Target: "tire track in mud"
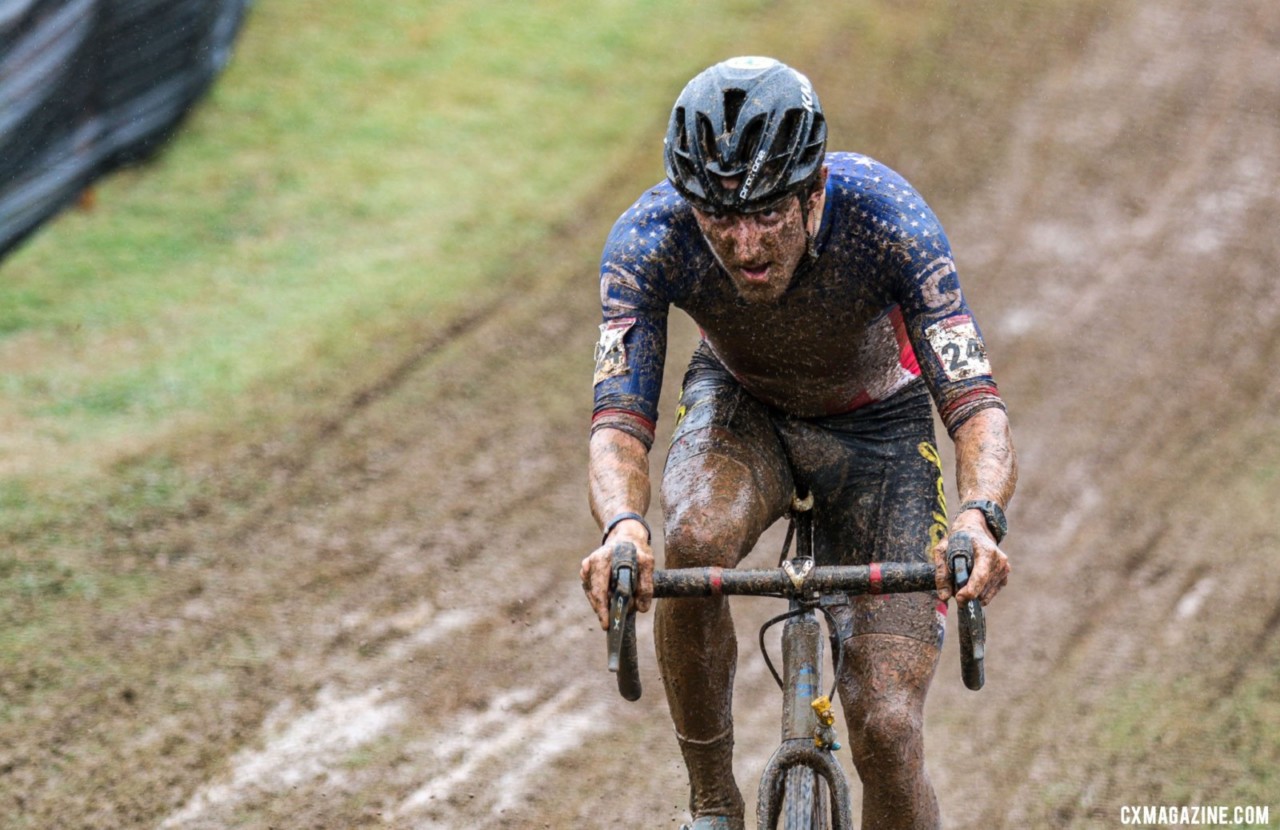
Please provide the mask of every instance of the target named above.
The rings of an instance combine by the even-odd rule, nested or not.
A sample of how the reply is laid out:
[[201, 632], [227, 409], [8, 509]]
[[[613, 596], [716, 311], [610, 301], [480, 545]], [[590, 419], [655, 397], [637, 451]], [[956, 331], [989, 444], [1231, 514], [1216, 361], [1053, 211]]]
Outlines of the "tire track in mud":
[[[431, 746], [431, 751], [441, 763], [443, 773], [434, 776], [397, 805], [386, 819], [393, 821], [424, 817], [426, 823], [414, 823], [419, 828], [447, 828], [453, 826], [445, 802], [459, 788], [475, 789], [479, 779], [484, 781], [490, 815], [497, 817], [515, 809], [531, 779], [535, 779], [541, 766], [579, 747], [584, 739], [603, 728], [606, 705], [600, 700], [583, 706], [584, 684], [578, 681], [550, 694], [521, 689], [504, 692], [491, 701], [488, 707], [460, 724], [455, 733]], [[500, 770], [497, 774], [481, 776], [483, 769], [497, 765]], [[514, 763], [498, 764], [504, 757], [517, 759]], [[524, 712], [514, 717], [512, 710], [518, 707]]]
[[[492, 689], [483, 708], [454, 715], [448, 729], [407, 744], [406, 751], [415, 758], [414, 777], [421, 783], [389, 809], [380, 811], [380, 820], [394, 825], [427, 828], [455, 826], [455, 802], [472, 802], [481, 789], [491, 822], [516, 809], [527, 790], [538, 783], [545, 766], [608, 727], [605, 702], [588, 700], [585, 682], [577, 681], [558, 688], [524, 686]], [[360, 693], [342, 695], [328, 687], [321, 690], [313, 706], [301, 713], [292, 699], [280, 704], [263, 725], [264, 746], [240, 751], [231, 759], [228, 774], [200, 789], [184, 806], [161, 822], [160, 828], [226, 827], [238, 812], [295, 788], [319, 784], [332, 792], [361, 782], [344, 780], [344, 760], [395, 729], [405, 728], [409, 708], [400, 689], [382, 686]], [[386, 652], [381, 670], [393, 675], [395, 665], [407, 655], [426, 656], [428, 641], [445, 633], [459, 633], [465, 626], [447, 616]], [[477, 815], [467, 826], [486, 826]]]
[[[327, 792], [331, 812], [336, 794], [351, 798], [365, 787], [383, 792], [376, 800], [377, 821], [399, 826], [505, 826], [502, 812], [515, 810], [561, 756], [578, 748], [585, 735], [611, 728], [600, 701], [586, 694], [599, 673], [579, 665], [571, 677], [591, 677], [556, 688], [522, 671], [548, 655], [513, 661], [505, 653], [558, 639], [569, 648], [591, 634], [576, 581], [563, 585], [594, 528], [584, 508], [579, 475], [585, 428], [576, 395], [563, 386], [589, 374], [594, 293], [583, 295], [582, 371], [577, 378], [551, 379], [513, 343], [534, 351], [561, 376], [556, 342], [569, 337], [574, 315], [565, 315], [557, 284], [485, 320], [442, 358], [407, 375], [404, 388], [389, 388], [380, 406], [355, 414], [311, 460], [305, 480], [291, 483], [290, 503], [325, 502], [324, 508], [268, 516], [259, 527], [234, 532], [255, 559], [293, 559], [293, 569], [306, 574], [305, 593], [315, 596], [336, 576], [346, 582], [335, 604], [291, 620], [298, 645], [281, 648], [287, 654], [303, 652], [305, 643], [327, 643], [320, 656], [300, 654], [284, 675], [334, 678], [323, 694], [283, 700], [276, 710], [296, 712], [294, 725], [267, 724], [260, 749], [243, 750], [168, 819], [171, 827], [197, 820], [211, 827], [247, 811], [272, 815], [267, 796], [289, 783], [288, 804]], [[359, 743], [318, 741], [306, 757], [274, 749], [280, 741], [325, 718], [326, 707], [369, 701], [370, 694], [379, 708], [394, 707], [399, 717]], [[519, 522], [526, 518], [536, 531], [535, 555], [544, 558], [562, 516], [574, 516], [580, 524], [563, 547], [571, 553], [559, 570], [529, 579], [527, 562], [513, 562], [493, 590], [453, 593], [452, 587], [487, 586], [484, 576], [520, 548]], [[488, 425], [476, 425], [473, 413], [509, 400], [518, 384], [491, 382], [519, 365], [538, 396], [560, 399], [559, 405], [535, 407], [527, 420], [504, 417]], [[374, 783], [342, 769], [346, 758], [380, 742], [393, 743], [408, 760]], [[430, 436], [404, 418], [426, 393], [435, 402]], [[269, 767], [264, 757], [285, 763], [268, 778], [274, 784], [257, 789], [243, 771]], [[395, 583], [418, 588], [371, 604], [359, 585], [384, 596], [378, 585]], [[340, 569], [308, 567], [307, 548], [344, 559]], [[500, 785], [499, 796], [486, 788], [484, 801], [465, 797], [479, 774]], [[364, 468], [376, 484], [356, 491], [341, 486]], [[556, 597], [549, 613], [529, 614], [538, 601]], [[496, 674], [488, 685], [459, 680]], [[468, 666], [456, 653], [479, 656]], [[278, 577], [275, 588], [298, 591]], [[402, 607], [414, 592], [422, 598]], [[353, 644], [363, 657], [352, 660]]]
[[160, 823], [159, 830], [178, 830], [182, 828], [226, 826], [225, 814], [234, 810], [252, 794], [262, 797], [335, 772], [329, 758], [341, 757], [366, 745], [404, 718], [403, 708], [396, 703], [383, 700], [384, 694], [379, 688], [354, 697], [339, 697], [333, 689], [323, 688], [313, 709], [289, 719], [295, 706], [290, 700], [280, 706], [267, 717], [261, 730], [269, 737], [262, 749], [244, 749], [231, 759], [231, 774], [228, 780], [203, 787], [182, 807]]

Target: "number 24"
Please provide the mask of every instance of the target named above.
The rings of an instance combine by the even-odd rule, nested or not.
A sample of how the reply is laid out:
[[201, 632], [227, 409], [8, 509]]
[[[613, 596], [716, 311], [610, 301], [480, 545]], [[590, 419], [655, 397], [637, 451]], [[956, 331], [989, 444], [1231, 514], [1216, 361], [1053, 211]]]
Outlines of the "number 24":
[[967, 367], [970, 360], [982, 361], [983, 355], [983, 349], [976, 339], [969, 339], [966, 346], [963, 350], [959, 344], [952, 342], [945, 344], [940, 353], [948, 359], [948, 371], [955, 371]]

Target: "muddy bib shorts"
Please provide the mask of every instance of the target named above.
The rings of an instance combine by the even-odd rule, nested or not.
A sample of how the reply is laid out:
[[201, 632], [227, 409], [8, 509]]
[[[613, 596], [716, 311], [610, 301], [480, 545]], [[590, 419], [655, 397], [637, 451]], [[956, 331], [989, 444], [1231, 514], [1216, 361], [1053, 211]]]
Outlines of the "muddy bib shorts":
[[[948, 532], [941, 463], [935, 440], [931, 402], [924, 383], [918, 379], [884, 401], [868, 404], [845, 414], [812, 418], [797, 418], [769, 406], [747, 393], [704, 345], [695, 352], [684, 379], [675, 430], [664, 473], [663, 501], [675, 502], [696, 477], [679, 475], [680, 468], [704, 454], [719, 455], [750, 470], [760, 509], [769, 512], [763, 527], [784, 515], [793, 491], [811, 490], [815, 499], [814, 542], [816, 564], [864, 565], [873, 562], [932, 562], [931, 549]], [[833, 609], [843, 637], [875, 633], [905, 636], [942, 647], [946, 607], [933, 591], [908, 594], [855, 596]]]

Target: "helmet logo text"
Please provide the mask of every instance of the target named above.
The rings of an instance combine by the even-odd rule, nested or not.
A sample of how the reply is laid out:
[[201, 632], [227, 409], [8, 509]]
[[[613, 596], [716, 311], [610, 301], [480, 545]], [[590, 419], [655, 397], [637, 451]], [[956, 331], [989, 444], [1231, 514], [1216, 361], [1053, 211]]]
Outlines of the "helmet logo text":
[[762, 147], [757, 154], [738, 194], [740, 199], [746, 199], [764, 161], [767, 155], [767, 148]]
[[806, 76], [796, 71], [796, 75], [800, 85], [800, 96], [802, 105], [806, 111], [812, 113], [814, 109], [814, 98], [812, 86]]

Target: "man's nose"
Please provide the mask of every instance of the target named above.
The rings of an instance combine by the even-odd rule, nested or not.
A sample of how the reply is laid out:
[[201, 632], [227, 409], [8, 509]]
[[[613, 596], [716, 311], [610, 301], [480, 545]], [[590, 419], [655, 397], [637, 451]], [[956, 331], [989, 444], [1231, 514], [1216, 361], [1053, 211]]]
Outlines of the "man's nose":
[[735, 243], [740, 247], [753, 244], [759, 239], [759, 225], [751, 215], [737, 217], [731, 226], [730, 233]]

